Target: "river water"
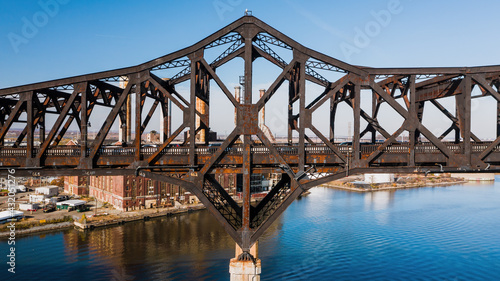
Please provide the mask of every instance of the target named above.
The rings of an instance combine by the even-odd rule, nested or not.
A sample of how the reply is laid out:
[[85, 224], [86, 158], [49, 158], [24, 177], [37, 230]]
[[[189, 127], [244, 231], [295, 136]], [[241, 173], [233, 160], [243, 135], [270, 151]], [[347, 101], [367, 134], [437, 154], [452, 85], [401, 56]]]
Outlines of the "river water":
[[[259, 256], [262, 261], [262, 280], [500, 280], [500, 181], [489, 184], [469, 184], [444, 187], [432, 187], [362, 194], [319, 187], [312, 189], [310, 195], [294, 202], [264, 235], [259, 244]], [[9, 273], [6, 262], [9, 248], [5, 240], [0, 241], [1, 280], [229, 280], [228, 263], [234, 252], [234, 243], [207, 211], [193, 213], [83, 232], [68, 230], [21, 237], [16, 239], [16, 274]]]

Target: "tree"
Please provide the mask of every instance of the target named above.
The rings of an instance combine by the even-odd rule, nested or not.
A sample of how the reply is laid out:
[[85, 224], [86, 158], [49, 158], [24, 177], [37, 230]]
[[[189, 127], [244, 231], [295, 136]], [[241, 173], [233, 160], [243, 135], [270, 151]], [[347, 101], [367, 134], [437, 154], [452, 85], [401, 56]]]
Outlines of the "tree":
[[54, 179], [49, 183], [52, 185], [54, 185], [60, 187], [64, 187], [64, 179], [63, 177], [59, 177], [59, 178]]

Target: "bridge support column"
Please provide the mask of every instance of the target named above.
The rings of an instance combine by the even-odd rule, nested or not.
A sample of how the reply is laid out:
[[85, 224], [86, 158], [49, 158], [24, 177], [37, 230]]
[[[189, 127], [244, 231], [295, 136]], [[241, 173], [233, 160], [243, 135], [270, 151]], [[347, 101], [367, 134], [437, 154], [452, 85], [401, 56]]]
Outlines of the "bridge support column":
[[231, 259], [229, 268], [230, 278], [231, 281], [260, 281], [261, 266], [261, 262], [258, 258], [258, 241], [251, 248], [250, 253], [254, 258], [254, 260], [238, 260], [238, 258], [242, 252], [242, 249], [236, 243], [236, 253], [235, 258]]

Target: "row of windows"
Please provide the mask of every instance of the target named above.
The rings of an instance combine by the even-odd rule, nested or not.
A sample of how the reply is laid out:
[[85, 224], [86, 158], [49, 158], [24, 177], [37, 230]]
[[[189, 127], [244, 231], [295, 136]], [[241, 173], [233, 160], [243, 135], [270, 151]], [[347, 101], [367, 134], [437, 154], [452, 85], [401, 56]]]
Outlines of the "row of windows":
[[[140, 177], [130, 176], [123, 176], [124, 186], [124, 197], [130, 197], [141, 196], [149, 194], [157, 194], [159, 187], [161, 196], [166, 196], [169, 194], [184, 193], [179, 187], [163, 182], [158, 182]], [[97, 177], [90, 177], [90, 185], [104, 191], [114, 193], [120, 190], [118, 186], [118, 190], [114, 190], [113, 185], [114, 181], [120, 183], [119, 176], [101, 176]], [[231, 174], [232, 175], [217, 175], [216, 178], [223, 187], [234, 187], [236, 183], [236, 176]], [[86, 178], [80, 177], [70, 177], [69, 181], [78, 179], [84, 182]], [[153, 187], [152, 191], [149, 187]]]

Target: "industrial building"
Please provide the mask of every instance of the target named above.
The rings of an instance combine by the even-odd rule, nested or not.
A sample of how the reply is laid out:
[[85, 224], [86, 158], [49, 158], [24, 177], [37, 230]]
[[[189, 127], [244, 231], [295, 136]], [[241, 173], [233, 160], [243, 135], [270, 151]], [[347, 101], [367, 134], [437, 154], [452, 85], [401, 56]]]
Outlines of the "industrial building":
[[[175, 206], [179, 204], [191, 204], [200, 202], [197, 197], [177, 186], [163, 182], [160, 182], [137, 176], [94, 176], [90, 177], [74, 176], [64, 177], [64, 192], [81, 196], [88, 196], [96, 198], [99, 202], [106, 202], [110, 204], [118, 210], [127, 211], [163, 206], [164, 207]], [[216, 175], [216, 178], [219, 182], [231, 196], [235, 195], [236, 189], [236, 174], [226, 174], [224, 175]]]
[[39, 187], [35, 188], [35, 193], [38, 194], [43, 194], [47, 196], [48, 197], [50, 197], [58, 195], [58, 191], [59, 187], [57, 186], [45, 186], [43, 187]]

